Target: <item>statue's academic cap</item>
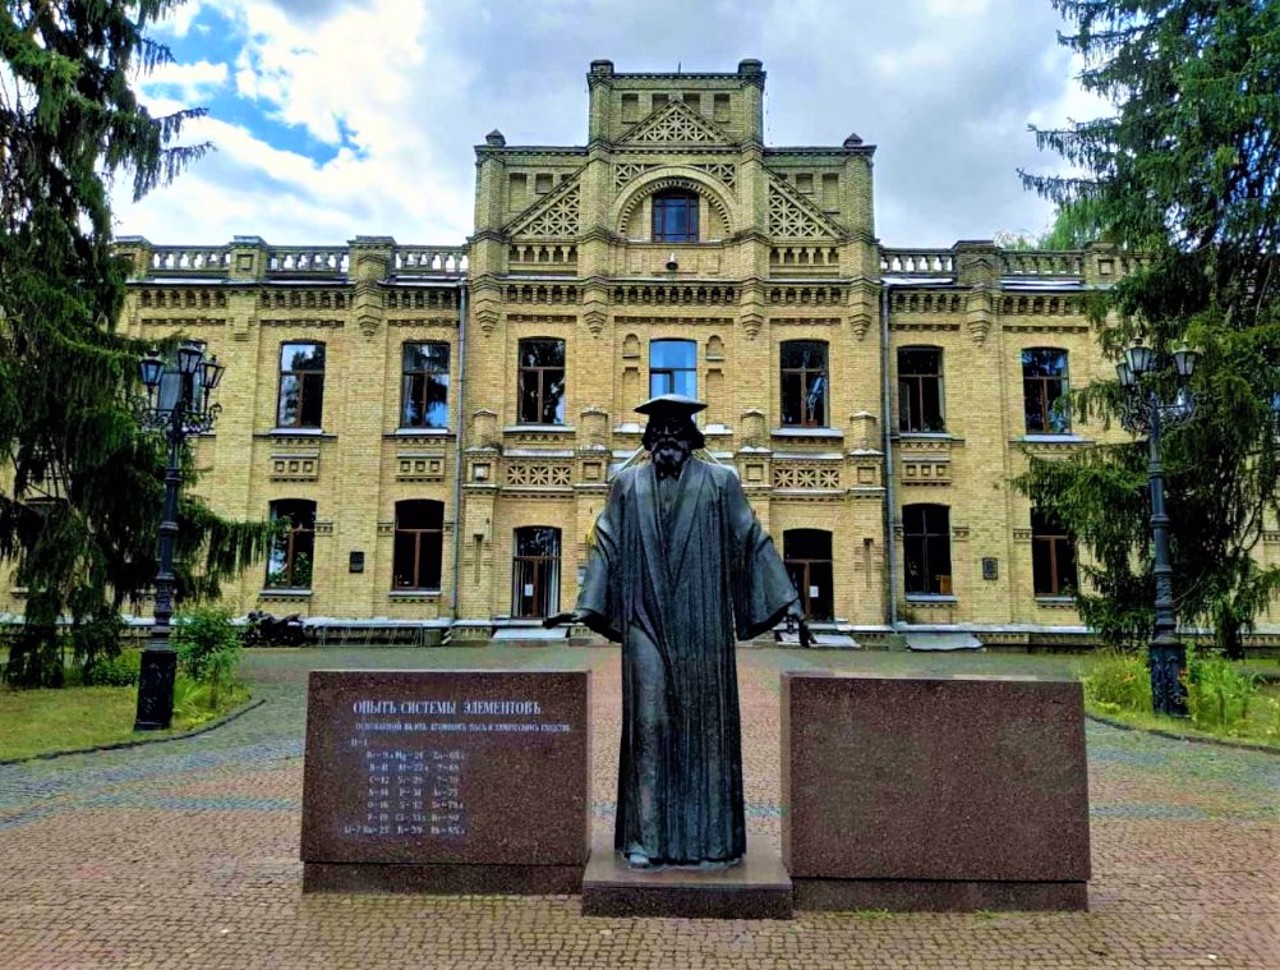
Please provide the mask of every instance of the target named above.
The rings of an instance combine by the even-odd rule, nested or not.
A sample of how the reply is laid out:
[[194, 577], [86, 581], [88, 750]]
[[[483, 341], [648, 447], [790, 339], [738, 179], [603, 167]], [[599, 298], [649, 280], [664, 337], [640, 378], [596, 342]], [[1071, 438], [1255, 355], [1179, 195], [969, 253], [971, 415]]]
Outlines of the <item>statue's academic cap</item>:
[[690, 417], [708, 406], [704, 403], [684, 395], [671, 393], [654, 397], [635, 408], [636, 412], [650, 416], [660, 413], [675, 413]]

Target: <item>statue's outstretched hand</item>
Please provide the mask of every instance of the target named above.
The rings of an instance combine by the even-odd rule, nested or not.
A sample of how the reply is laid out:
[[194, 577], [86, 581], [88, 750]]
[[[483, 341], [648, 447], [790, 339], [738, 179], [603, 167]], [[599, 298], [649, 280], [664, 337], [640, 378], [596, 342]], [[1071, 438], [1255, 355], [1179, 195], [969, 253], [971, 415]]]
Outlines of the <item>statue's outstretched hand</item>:
[[578, 618], [576, 612], [562, 612], [545, 618], [542, 622], [542, 626], [549, 629], [561, 625], [570, 624], [577, 621]]

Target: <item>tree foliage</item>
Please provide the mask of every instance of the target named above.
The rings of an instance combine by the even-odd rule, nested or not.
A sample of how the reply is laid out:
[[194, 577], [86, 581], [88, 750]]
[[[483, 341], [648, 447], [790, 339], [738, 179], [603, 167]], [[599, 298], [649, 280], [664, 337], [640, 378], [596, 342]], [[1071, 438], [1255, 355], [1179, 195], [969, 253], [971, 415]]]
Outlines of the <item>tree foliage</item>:
[[[202, 113], [198, 108], [155, 118], [137, 101], [130, 78], [169, 59], [168, 51], [145, 36], [149, 25], [177, 4], [171, 0], [6, 0], [0, 10], [0, 359], [0, 470], [0, 527], [0, 557], [16, 564], [15, 580], [27, 589], [24, 625], [10, 653], [9, 678], [15, 683], [57, 685], [63, 677], [60, 619], [70, 617], [70, 643], [82, 663], [116, 652], [122, 603], [150, 585], [156, 569], [154, 553], [164, 458], [155, 441], [141, 435], [134, 405], [137, 359], [146, 348], [114, 331], [124, 297], [125, 269], [112, 255], [110, 188], [116, 178], [131, 177], [135, 198], [170, 178], [207, 148], [177, 142], [184, 122]], [[266, 527], [222, 521], [194, 498], [183, 502], [180, 593], [213, 595], [218, 580], [261, 553]]]
[[[1199, 407], [1193, 419], [1167, 431], [1163, 439], [1179, 618], [1212, 622], [1224, 647], [1237, 654], [1240, 635], [1280, 586], [1280, 570], [1259, 566], [1252, 553], [1277, 502], [1276, 422], [1280, 388], [1280, 5], [1271, 0], [1050, 0], [1076, 30], [1059, 40], [1083, 58], [1082, 86], [1114, 104], [1114, 115], [1034, 132], [1040, 146], [1061, 154], [1081, 174], [1069, 176], [1022, 175], [1024, 182], [1111, 244], [1142, 255], [1144, 266], [1095, 298], [1090, 309], [1104, 350], [1114, 358], [1139, 338], [1165, 355], [1184, 341], [1204, 352], [1193, 384]], [[1082, 613], [1111, 640], [1134, 642], [1149, 630], [1152, 589], [1144, 444], [1104, 447], [1063, 465], [1036, 461], [1020, 484], [1035, 502], [1058, 514], [1089, 548], [1097, 563], [1088, 571], [1096, 592], [1080, 596]], [[1100, 382], [1077, 393], [1071, 402], [1083, 418], [1109, 422], [1120, 417], [1122, 397], [1115, 382]]]

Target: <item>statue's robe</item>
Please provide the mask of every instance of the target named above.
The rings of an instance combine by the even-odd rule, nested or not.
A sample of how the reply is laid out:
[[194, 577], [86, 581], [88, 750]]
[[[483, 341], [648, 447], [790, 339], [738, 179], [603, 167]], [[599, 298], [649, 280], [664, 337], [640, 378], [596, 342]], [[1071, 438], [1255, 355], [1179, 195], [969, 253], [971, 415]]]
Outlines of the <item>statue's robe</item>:
[[797, 596], [780, 557], [750, 508], [736, 476], [727, 468], [690, 458], [677, 479], [660, 483], [652, 462], [623, 470], [613, 483], [606, 508], [595, 523], [595, 550], [587, 568], [577, 608], [588, 626], [622, 645], [623, 714], [615, 837], [615, 848], [624, 854], [643, 853], [652, 864], [729, 863], [745, 854], [743, 785], [735, 645], [777, 624]]

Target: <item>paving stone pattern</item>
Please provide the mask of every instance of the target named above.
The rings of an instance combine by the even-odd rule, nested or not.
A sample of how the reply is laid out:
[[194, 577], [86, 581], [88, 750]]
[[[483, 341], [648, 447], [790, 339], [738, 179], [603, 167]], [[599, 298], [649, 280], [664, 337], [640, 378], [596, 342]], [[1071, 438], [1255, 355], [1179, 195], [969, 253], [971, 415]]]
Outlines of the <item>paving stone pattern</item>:
[[[1172, 740], [1090, 724], [1088, 732], [1094, 877], [1088, 913], [800, 914], [793, 922], [583, 918], [577, 897], [460, 897], [302, 895], [298, 855], [306, 672], [313, 668], [485, 668], [539, 665], [594, 668], [594, 824], [611, 830], [619, 724], [618, 654], [609, 648], [494, 648], [251, 651], [246, 665], [263, 706], [206, 735], [171, 743], [0, 767], [0, 958], [6, 968], [83, 967], [444, 967], [777, 968], [806, 967], [1260, 967], [1280, 965], [1280, 756]], [[1071, 658], [1012, 655], [929, 656], [882, 653], [743, 650], [740, 656], [749, 839], [776, 852], [779, 836], [778, 674], [781, 670], [820, 667], [890, 673], [1070, 673]]]

